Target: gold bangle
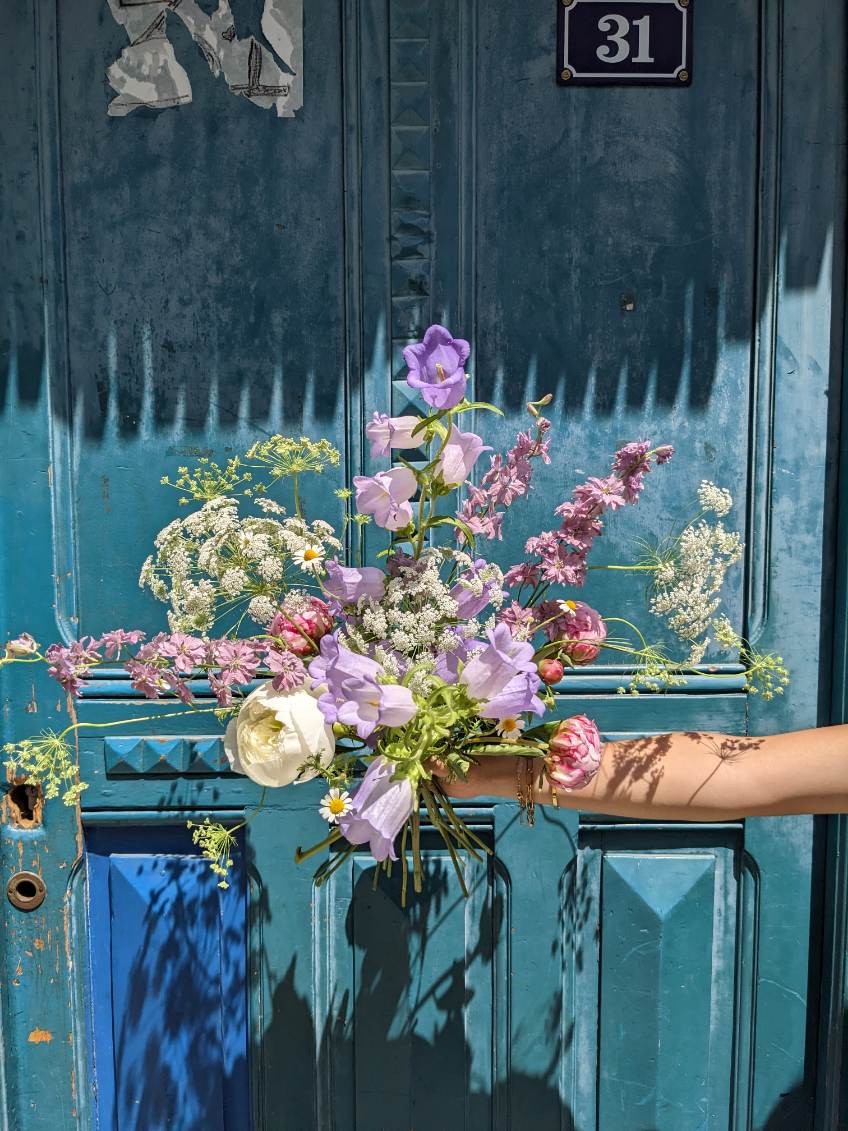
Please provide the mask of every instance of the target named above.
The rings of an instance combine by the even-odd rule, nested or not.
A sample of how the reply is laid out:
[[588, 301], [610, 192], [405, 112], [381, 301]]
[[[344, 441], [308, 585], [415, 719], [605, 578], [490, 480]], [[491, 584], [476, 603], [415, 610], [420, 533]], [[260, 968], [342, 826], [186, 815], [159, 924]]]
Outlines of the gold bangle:
[[533, 794], [532, 767], [528, 764], [531, 760], [525, 756], [520, 755], [516, 756], [516, 773], [517, 795], [521, 822], [531, 828], [535, 823], [535, 803]]

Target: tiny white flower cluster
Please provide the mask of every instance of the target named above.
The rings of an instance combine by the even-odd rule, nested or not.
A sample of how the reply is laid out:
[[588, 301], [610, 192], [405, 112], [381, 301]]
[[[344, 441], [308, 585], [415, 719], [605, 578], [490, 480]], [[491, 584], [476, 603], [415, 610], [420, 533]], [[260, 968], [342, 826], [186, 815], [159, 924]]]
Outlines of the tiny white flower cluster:
[[[677, 543], [675, 555], [659, 564], [656, 570], [654, 594], [650, 603], [651, 612], [665, 619], [670, 629], [682, 640], [694, 646], [689, 661], [695, 663], [703, 657], [707, 642], [702, 639], [710, 627], [711, 619], [720, 605], [720, 592], [727, 570], [741, 558], [743, 546], [738, 532], [727, 531], [721, 522], [712, 524], [702, 519], [684, 529]], [[705, 501], [723, 508], [732, 504], [729, 494], [711, 484], [702, 484], [701, 503], [706, 508]]]
[[[403, 658], [413, 659], [425, 669], [445, 635], [446, 624], [457, 619], [457, 602], [451, 597], [449, 586], [438, 576], [443, 552], [435, 549], [426, 552], [416, 561], [401, 562], [396, 565], [394, 574], [388, 578], [383, 595], [378, 601], [363, 596], [357, 604], [358, 628], [348, 624], [344, 632], [352, 644], [361, 651], [368, 651], [369, 641], [385, 642], [380, 652], [388, 656], [393, 652]], [[396, 659], [387, 669], [396, 670], [399, 665]]]
[[725, 517], [733, 507], [733, 498], [729, 491], [707, 480], [702, 481], [698, 490], [698, 498], [700, 506], [704, 512], [714, 513], [718, 518]]
[[292, 564], [307, 574], [317, 575], [323, 572], [323, 562], [329, 550], [338, 551], [343, 547], [329, 524], [320, 520], [310, 523], [299, 517], [286, 517], [283, 507], [266, 497], [255, 500], [263, 514], [240, 517], [238, 500], [223, 496], [211, 499], [195, 512], [168, 524], [155, 538], [156, 552], [145, 561], [139, 579], [140, 586], [149, 588], [157, 599], [170, 604], [168, 618], [171, 631], [208, 632], [221, 614], [246, 612], [256, 623], [265, 626], [273, 619], [286, 588], [286, 569]]

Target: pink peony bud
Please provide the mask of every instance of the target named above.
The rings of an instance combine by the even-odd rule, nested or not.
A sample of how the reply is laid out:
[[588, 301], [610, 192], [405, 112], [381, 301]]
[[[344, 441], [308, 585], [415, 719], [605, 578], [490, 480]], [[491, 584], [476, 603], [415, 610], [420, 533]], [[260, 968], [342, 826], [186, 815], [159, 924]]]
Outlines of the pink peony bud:
[[601, 741], [597, 725], [585, 715], [578, 715], [560, 722], [549, 741], [549, 750], [546, 759], [546, 774], [551, 784], [567, 791], [583, 788], [591, 782], [599, 770], [601, 757]]
[[288, 611], [285, 607], [278, 612], [268, 629], [269, 634], [281, 638], [289, 651], [301, 657], [315, 653], [320, 639], [333, 628], [333, 620], [327, 604], [318, 598], [313, 596], [308, 598], [304, 606], [296, 611]]
[[558, 603], [562, 614], [545, 626], [544, 630], [550, 641], [559, 640], [562, 644], [561, 654], [568, 656], [575, 665], [584, 665], [595, 660], [607, 635], [607, 630], [604, 620], [596, 610], [584, 602], [576, 601], [563, 601]]
[[548, 685], [553, 685], [558, 683], [562, 679], [564, 672], [564, 667], [561, 661], [555, 658], [544, 658], [538, 664], [538, 673], [543, 682]]

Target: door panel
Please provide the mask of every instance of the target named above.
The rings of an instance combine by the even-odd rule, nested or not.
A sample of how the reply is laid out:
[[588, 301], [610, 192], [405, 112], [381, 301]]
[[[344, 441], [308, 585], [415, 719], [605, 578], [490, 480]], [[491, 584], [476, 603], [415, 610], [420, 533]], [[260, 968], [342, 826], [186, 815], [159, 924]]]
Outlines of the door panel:
[[[843, 12], [816, 0], [697, 6], [694, 81], [688, 89], [567, 88], [555, 85], [555, 14], [548, 0], [515, 4], [436, 0], [317, 0], [304, 12], [304, 109], [284, 121], [229, 93], [174, 19], [170, 39], [193, 88], [192, 104], [110, 118], [104, 72], [127, 40], [106, 6], [14, 3], [2, 30], [4, 340], [1, 388], [0, 640], [28, 625], [42, 641], [123, 626], [159, 627], [163, 610], [135, 586], [136, 571], [176, 501], [157, 480], [203, 454], [219, 461], [274, 430], [327, 436], [342, 449], [344, 475], [376, 470], [360, 434], [372, 409], [406, 410], [401, 348], [438, 319], [473, 341], [475, 394], [505, 406], [506, 418], [484, 423], [496, 448], [525, 425], [524, 401], [554, 391], [555, 457], [495, 552], [505, 565], [521, 559], [526, 532], [553, 523], [552, 509], [579, 476], [603, 473], [618, 442], [645, 435], [678, 447], [677, 463], [654, 473], [638, 512], [611, 520], [596, 559], [628, 561], [634, 535], [688, 519], [701, 477], [731, 488], [747, 551], [726, 596], [733, 622], [786, 657], [795, 679], [786, 700], [766, 705], [746, 695], [732, 664], [720, 686], [706, 669], [673, 695], [618, 696], [615, 665], [587, 668], [560, 686], [562, 713], [589, 712], [610, 738], [688, 728], [760, 733], [816, 723], [830, 628], [830, 484], [839, 353], [830, 322], [842, 299], [844, 189]], [[545, 811], [532, 832], [520, 826], [514, 804], [481, 802], [466, 810], [495, 859], [465, 862], [472, 895], [466, 904], [429, 829], [425, 894], [402, 912], [397, 879], [372, 892], [373, 860], [360, 852], [321, 890], [292, 851], [315, 838], [318, 785], [273, 793], [246, 830], [231, 890], [219, 892], [192, 846], [183, 821], [210, 813], [236, 821], [258, 801], [259, 789], [228, 772], [214, 718], [179, 719], [137, 697], [118, 670], [94, 683], [79, 708], [85, 721], [133, 723], [83, 734], [79, 751], [86, 790], [80, 817], [52, 804], [37, 827], [23, 827], [7, 801], [1, 822], [4, 877], [23, 866], [42, 873], [49, 897], [36, 915], [6, 911], [0, 1025], [8, 1054], [0, 1084], [11, 1125], [19, 1129], [213, 1127], [462, 1128], [812, 1128], [821, 887], [817, 827], [809, 817], [686, 827], [604, 821], [596, 815]], [[68, 721], [64, 704], [49, 684], [0, 671], [3, 740]], [[656, 633], [639, 584], [593, 575], [585, 598]], [[317, 481], [306, 506], [336, 518], [329, 482]], [[385, 543], [369, 530], [368, 556]]]

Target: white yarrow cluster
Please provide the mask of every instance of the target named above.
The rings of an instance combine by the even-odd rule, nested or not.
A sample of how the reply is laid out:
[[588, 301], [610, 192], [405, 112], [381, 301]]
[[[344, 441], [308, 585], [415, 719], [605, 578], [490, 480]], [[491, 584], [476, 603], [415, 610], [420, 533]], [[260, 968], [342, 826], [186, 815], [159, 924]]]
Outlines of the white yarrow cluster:
[[724, 517], [729, 513], [733, 505], [733, 498], [729, 491], [707, 480], [702, 481], [698, 490], [698, 498], [701, 508], [704, 512], [713, 513], [719, 518]]
[[310, 523], [298, 516], [287, 517], [283, 508], [265, 497], [254, 500], [263, 514], [240, 517], [238, 499], [222, 496], [207, 501], [201, 508], [182, 519], [175, 519], [160, 531], [155, 540], [155, 553], [144, 562], [138, 584], [149, 589], [157, 599], [170, 605], [168, 616], [171, 631], [208, 632], [222, 613], [246, 613], [259, 625], [266, 626], [274, 617], [287, 586], [286, 573], [320, 575], [326, 555], [342, 549], [331, 525], [321, 520]]
[[363, 596], [357, 604], [359, 631], [348, 625], [345, 632], [349, 640], [361, 651], [368, 651], [368, 641], [382, 641], [389, 650], [426, 667], [425, 657], [436, 653], [447, 622], [456, 621], [458, 604], [450, 595], [449, 586], [438, 576], [443, 554], [436, 549], [424, 553], [418, 561], [398, 562], [393, 575], [388, 578], [383, 595], [379, 601]]
[[691, 662], [698, 662], [703, 654], [700, 644], [720, 603], [720, 592], [727, 570], [741, 558], [743, 546], [738, 532], [727, 531], [721, 522], [712, 524], [703, 519], [685, 528], [679, 539], [673, 558], [662, 562], [656, 570], [654, 592], [650, 605], [651, 612], [665, 620], [669, 627], [680, 639], [698, 647], [693, 650]]

